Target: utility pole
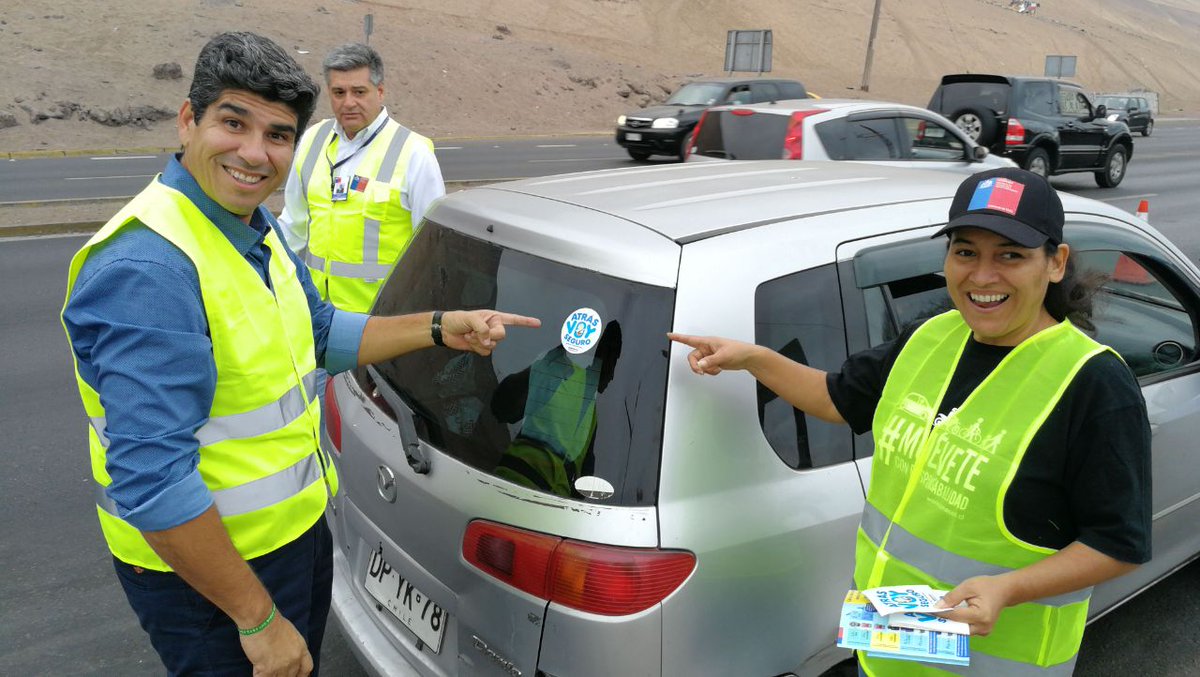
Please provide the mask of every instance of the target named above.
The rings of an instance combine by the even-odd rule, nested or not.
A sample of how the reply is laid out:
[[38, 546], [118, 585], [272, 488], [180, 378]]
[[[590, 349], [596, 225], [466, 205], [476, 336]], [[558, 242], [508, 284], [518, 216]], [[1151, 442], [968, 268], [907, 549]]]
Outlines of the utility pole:
[[877, 33], [881, 7], [881, 0], [875, 0], [874, 8], [867, 48], [861, 88], [864, 92], [869, 91], [870, 74], [873, 60], [874, 46]]

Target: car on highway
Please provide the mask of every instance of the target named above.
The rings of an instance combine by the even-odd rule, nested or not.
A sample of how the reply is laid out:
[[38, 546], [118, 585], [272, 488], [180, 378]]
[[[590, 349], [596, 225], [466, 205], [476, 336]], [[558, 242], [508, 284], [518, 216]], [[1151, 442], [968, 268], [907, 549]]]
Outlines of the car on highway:
[[[451, 193], [435, 205], [378, 297], [372, 312], [388, 314], [443, 308], [495, 307], [541, 318], [542, 328], [513, 331], [490, 357], [433, 348], [329, 378], [326, 443], [337, 466], [341, 485], [328, 514], [335, 541], [334, 617], [371, 674], [599, 676], [624, 675], [820, 675], [847, 658], [834, 644], [839, 610], [851, 577], [855, 536], [870, 479], [873, 439], [798, 412], [746, 375], [702, 380], [689, 370], [686, 348], [669, 343], [666, 332], [709, 333], [756, 342], [817, 368], [835, 371], [850, 354], [879, 344], [949, 303], [942, 271], [946, 240], [929, 238], [942, 226], [960, 178], [950, 173], [846, 162], [749, 161], [675, 164], [528, 179]], [[1200, 399], [1200, 269], [1146, 222], [1103, 203], [1063, 193], [1067, 238], [1085, 271], [1108, 273], [1096, 315], [1097, 337], [1118, 351], [1140, 380], [1153, 429], [1153, 561], [1094, 590], [1090, 617], [1095, 619], [1200, 553], [1200, 478], [1195, 471]]]
[[1107, 120], [1124, 122], [1134, 132], [1140, 132], [1142, 136], [1147, 137], [1153, 133], [1154, 119], [1152, 107], [1147, 99], [1143, 97], [1124, 95], [1097, 95], [1096, 103], [1107, 108]]
[[747, 105], [721, 105], [705, 111], [692, 136], [687, 161], [788, 159], [859, 161], [944, 170], [967, 174], [1003, 167], [1016, 167], [1012, 160], [992, 155], [947, 119], [926, 109], [889, 102], [827, 99], [802, 99]]
[[1011, 158], [1021, 167], [1045, 176], [1077, 172], [1091, 173], [1100, 187], [1115, 187], [1123, 181], [1135, 147], [1128, 126], [1121, 122], [1108, 120], [1106, 106], [1093, 104], [1080, 85], [1051, 78], [977, 74], [953, 74], [943, 76], [927, 107], [951, 120], [976, 142], [987, 147], [995, 154]]
[[625, 149], [631, 158], [638, 161], [645, 161], [652, 155], [674, 156], [681, 160], [685, 158], [687, 142], [702, 113], [711, 106], [726, 103], [746, 104], [786, 99], [802, 99], [809, 96], [803, 84], [795, 80], [754, 77], [750, 78], [703, 78], [686, 82], [661, 105], [648, 107], [619, 116], [616, 122], [615, 142]]

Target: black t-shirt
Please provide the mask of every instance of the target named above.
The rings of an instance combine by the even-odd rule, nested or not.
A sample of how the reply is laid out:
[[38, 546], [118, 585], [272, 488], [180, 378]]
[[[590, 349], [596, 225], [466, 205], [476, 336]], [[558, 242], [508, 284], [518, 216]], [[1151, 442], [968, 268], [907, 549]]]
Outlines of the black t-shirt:
[[[1134, 564], [1149, 561], [1151, 554], [1151, 476], [1150, 429], [1140, 388], [1127, 366], [1110, 351], [1095, 355], [1081, 368], [1030, 443], [1004, 500], [1004, 523], [1016, 537], [1038, 546], [1060, 549], [1077, 540], [1116, 559]], [[827, 381], [834, 406], [857, 434], [870, 430], [884, 384], [901, 349], [915, 329], [886, 344], [850, 356], [839, 373], [829, 373]], [[970, 338], [937, 413], [947, 413], [959, 406], [1012, 349], [984, 344]]]

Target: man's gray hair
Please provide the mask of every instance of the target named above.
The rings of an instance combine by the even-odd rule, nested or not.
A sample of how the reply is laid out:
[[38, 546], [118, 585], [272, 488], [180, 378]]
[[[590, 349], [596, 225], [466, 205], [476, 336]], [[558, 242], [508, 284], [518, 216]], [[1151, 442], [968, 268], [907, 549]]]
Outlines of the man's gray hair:
[[269, 101], [283, 103], [295, 113], [297, 118], [297, 132], [302, 132], [306, 128], [315, 108], [320, 87], [283, 48], [266, 37], [248, 32], [225, 32], [211, 39], [202, 49], [197, 59], [188, 97], [193, 111], [195, 121], [199, 123], [208, 107], [227, 90], [239, 90], [258, 95]]
[[364, 67], [369, 67], [370, 82], [375, 86], [379, 86], [384, 80], [383, 62], [377, 51], [365, 44], [359, 43], [346, 43], [333, 49], [324, 60], [322, 65], [324, 78], [328, 84], [330, 71], [337, 71], [341, 72], [354, 70]]

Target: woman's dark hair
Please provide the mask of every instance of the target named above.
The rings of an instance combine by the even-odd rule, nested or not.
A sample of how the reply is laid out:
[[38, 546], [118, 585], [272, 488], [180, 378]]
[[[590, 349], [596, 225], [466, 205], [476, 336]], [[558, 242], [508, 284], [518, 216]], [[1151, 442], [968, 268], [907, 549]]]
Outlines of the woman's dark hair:
[[[1092, 321], [1094, 295], [1108, 279], [1107, 275], [1094, 271], [1079, 272], [1075, 265], [1075, 259], [1073, 252], [1068, 256], [1063, 279], [1059, 282], [1050, 282], [1043, 302], [1048, 313], [1058, 322], [1068, 318], [1076, 327], [1094, 333], [1095, 327]], [[1048, 258], [1055, 255], [1058, 245], [1048, 241], [1043, 248]]]
[[188, 97], [197, 123], [201, 120], [208, 107], [227, 90], [240, 90], [259, 95], [269, 101], [285, 103], [297, 116], [297, 133], [305, 130], [314, 111], [320, 88], [288, 53], [268, 38], [249, 32], [225, 32], [211, 39], [202, 49], [197, 59]]

